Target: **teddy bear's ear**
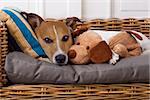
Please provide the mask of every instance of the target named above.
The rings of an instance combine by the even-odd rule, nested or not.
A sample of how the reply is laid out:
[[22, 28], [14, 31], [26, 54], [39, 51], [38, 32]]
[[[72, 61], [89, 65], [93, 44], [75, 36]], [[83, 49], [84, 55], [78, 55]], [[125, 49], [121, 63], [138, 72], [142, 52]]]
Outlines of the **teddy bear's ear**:
[[90, 60], [94, 63], [103, 63], [109, 61], [112, 57], [112, 52], [110, 48], [105, 41], [102, 41], [98, 43], [95, 47], [90, 50], [89, 54]]

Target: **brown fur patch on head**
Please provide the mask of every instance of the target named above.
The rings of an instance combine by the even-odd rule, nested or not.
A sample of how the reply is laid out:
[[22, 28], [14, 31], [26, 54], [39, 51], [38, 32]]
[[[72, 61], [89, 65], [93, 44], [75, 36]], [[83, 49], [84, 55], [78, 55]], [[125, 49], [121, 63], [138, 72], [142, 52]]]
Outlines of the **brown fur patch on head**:
[[[58, 47], [57, 49], [57, 44], [56, 37], [57, 39], [53, 26], [57, 27], [56, 28], [57, 33], [59, 40], [59, 46], [63, 52], [67, 54], [67, 53], [69, 49], [72, 44], [72, 41], [71, 34], [67, 27], [63, 22], [57, 21], [43, 21], [40, 26], [35, 29], [35, 32], [39, 41], [39, 42], [47, 55], [52, 62], [52, 60], [53, 54], [57, 51]], [[51, 43], [47, 43], [46, 44], [45, 39], [48, 38], [51, 40]], [[64, 36], [69, 36], [69, 38], [65, 41], [63, 40]]]

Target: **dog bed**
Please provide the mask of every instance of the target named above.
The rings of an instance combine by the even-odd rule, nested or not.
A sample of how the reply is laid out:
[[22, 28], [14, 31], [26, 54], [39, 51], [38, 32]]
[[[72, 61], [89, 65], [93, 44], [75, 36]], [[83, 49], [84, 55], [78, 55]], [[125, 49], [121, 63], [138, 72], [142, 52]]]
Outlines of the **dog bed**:
[[[93, 84], [89, 85], [85, 84], [81, 85], [69, 84], [64, 85], [46, 84], [31, 84], [33, 85], [14, 84], [14, 85], [8, 82], [6, 76], [4, 68], [5, 62], [5, 58], [8, 53], [8, 37], [7, 32], [0, 32], [0, 86], [2, 86], [0, 90], [0, 95], [1, 99], [8, 100], [8, 99], [23, 100], [39, 100], [37, 99], [46, 100], [54, 100], [52, 99], [60, 100], [64, 100], [68, 99], [75, 100], [105, 100], [103, 99], [112, 100], [117, 100], [115, 99], [122, 100], [149, 100], [150, 94], [150, 86], [149, 82], [147, 83], [140, 83], [142, 82], [136, 83], [132, 83], [118, 84]], [[123, 20], [121, 19], [112, 19], [108, 20], [104, 19], [101, 20], [105, 22], [104, 24], [100, 22], [98, 21], [100, 20], [95, 20], [96, 24], [98, 23], [98, 26], [103, 27], [103, 29], [108, 30], [120, 30], [125, 28], [126, 26], [125, 24], [127, 23], [133, 31], [135, 29], [135, 24], [138, 25], [136, 28], [140, 29], [140, 31], [144, 34], [149, 37], [150, 30], [149, 29], [149, 25], [147, 21], [147, 19], [142, 20], [138, 20], [133, 18]], [[115, 24], [118, 23], [118, 20], [122, 22], [124, 23]], [[115, 78], [116, 81], [119, 78]], [[144, 76], [145, 72], [143, 72]], [[119, 29], [117, 28], [120, 27]]]
[[106, 83], [121, 83], [142, 82], [149, 82], [149, 59], [150, 55], [144, 55], [133, 57], [123, 59], [120, 61], [115, 65], [105, 64], [99, 64], [79, 65], [70, 65], [60, 66], [53, 64], [48, 63], [43, 61], [39, 61], [23, 53], [17, 52], [12, 52], [6, 57], [5, 70], [9, 80], [13, 83], [15, 84], [19, 83], [20, 84], [40, 84], [44, 83], [63, 84], [85, 84]]

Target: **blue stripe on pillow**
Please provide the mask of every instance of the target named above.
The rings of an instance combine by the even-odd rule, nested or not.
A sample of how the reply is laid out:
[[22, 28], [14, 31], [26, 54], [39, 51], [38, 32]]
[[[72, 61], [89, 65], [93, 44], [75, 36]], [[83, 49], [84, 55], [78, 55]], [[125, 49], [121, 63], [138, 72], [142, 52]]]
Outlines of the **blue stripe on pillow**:
[[9, 15], [13, 20], [18, 27], [22, 33], [24, 37], [30, 45], [35, 52], [40, 56], [46, 55], [42, 48], [38, 42], [32, 35], [32, 34], [25, 25], [15, 14], [8, 10], [4, 9], [2, 10]]

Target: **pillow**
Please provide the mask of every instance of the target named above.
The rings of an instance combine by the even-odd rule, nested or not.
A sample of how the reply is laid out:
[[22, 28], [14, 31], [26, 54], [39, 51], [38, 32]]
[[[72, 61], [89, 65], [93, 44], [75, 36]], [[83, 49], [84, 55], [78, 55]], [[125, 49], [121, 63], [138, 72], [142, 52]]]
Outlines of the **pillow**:
[[29, 84], [40, 84], [45, 83], [50, 84], [48, 83], [62, 84], [67, 83], [80, 84], [84, 84], [105, 83], [122, 83], [141, 82], [139, 83], [145, 82], [149, 82], [149, 57], [150, 55], [146, 55], [136, 56], [128, 58], [123, 59], [116, 64], [117, 65], [103, 64], [99, 64], [79, 65], [68, 65], [60, 66], [53, 64], [48, 63], [43, 61], [39, 61], [23, 53], [17, 52], [12, 52], [7, 55], [6, 59], [5, 68], [8, 78], [12, 83]]
[[46, 56], [46, 55], [42, 48], [37, 40], [37, 39], [34, 32], [33, 31], [31, 27], [24, 17], [21, 15], [19, 11], [13, 9], [7, 8], [3, 8], [5, 9], [0, 10], [0, 20], [5, 21], [9, 32], [11, 35], [15, 40], [23, 52], [33, 57]]

